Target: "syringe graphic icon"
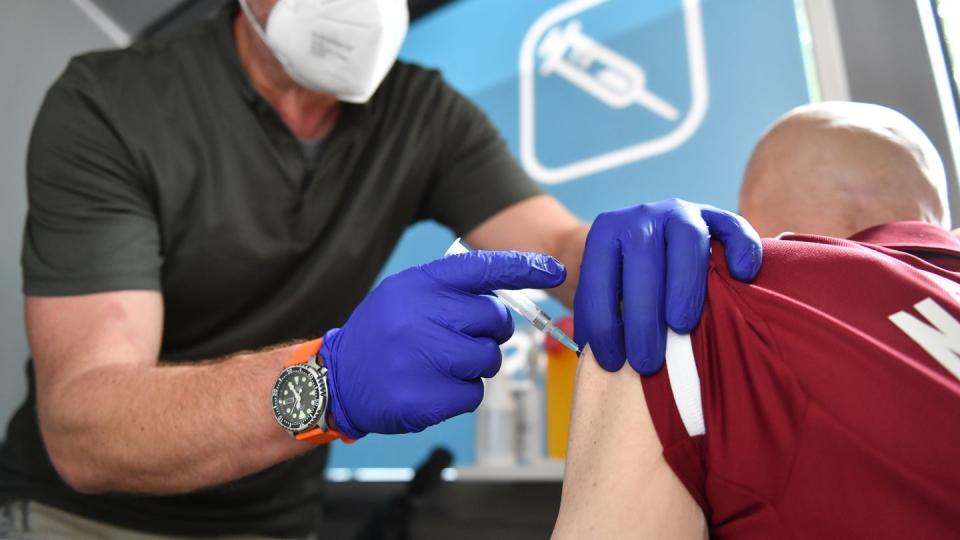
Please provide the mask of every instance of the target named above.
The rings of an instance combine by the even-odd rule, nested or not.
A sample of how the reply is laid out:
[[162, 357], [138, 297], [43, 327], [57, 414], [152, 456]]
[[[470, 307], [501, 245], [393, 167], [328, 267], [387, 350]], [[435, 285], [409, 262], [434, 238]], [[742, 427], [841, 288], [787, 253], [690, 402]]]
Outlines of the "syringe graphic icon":
[[582, 33], [580, 20], [570, 20], [564, 28], [556, 27], [551, 29], [538, 47], [538, 53], [542, 60], [540, 73], [545, 76], [556, 73], [612, 108], [623, 108], [637, 104], [672, 122], [678, 118], [677, 109], [647, 89], [645, 73], [641, 67]]

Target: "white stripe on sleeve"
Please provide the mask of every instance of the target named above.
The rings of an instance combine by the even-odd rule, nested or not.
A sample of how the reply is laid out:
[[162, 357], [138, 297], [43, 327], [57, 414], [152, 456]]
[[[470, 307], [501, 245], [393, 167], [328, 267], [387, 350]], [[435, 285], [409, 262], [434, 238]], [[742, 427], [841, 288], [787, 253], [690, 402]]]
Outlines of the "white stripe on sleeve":
[[666, 367], [673, 396], [682, 421], [690, 437], [705, 434], [705, 426], [700, 389], [700, 380], [693, 353], [691, 338], [689, 334], [680, 334], [668, 329], [666, 352]]

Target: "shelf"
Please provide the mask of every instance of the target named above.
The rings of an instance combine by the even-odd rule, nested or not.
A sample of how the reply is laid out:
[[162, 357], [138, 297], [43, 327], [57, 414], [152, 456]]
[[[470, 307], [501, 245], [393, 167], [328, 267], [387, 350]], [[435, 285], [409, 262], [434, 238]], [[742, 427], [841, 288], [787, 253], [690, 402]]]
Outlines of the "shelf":
[[563, 480], [564, 462], [559, 460], [549, 460], [533, 465], [496, 467], [492, 466], [466, 466], [456, 468], [456, 481], [499, 482], [537, 482], [554, 481], [559, 482]]
[[[564, 462], [560, 460], [546, 460], [535, 465], [518, 465], [498, 467], [494, 466], [466, 466], [443, 469], [442, 478], [447, 481], [488, 482], [559, 482], [563, 480]], [[410, 468], [329, 468], [326, 472], [326, 480], [333, 482], [408, 482], [414, 477], [414, 470]]]

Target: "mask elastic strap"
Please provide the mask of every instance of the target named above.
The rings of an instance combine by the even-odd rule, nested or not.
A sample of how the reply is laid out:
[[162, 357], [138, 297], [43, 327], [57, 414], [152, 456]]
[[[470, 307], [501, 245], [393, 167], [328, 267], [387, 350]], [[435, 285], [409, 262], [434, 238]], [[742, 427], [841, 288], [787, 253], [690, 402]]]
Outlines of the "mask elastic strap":
[[261, 25], [252, 12], [248, 4], [247, 0], [239, 0], [242, 9], [255, 31], [265, 44], [268, 44], [267, 38], [265, 30]]

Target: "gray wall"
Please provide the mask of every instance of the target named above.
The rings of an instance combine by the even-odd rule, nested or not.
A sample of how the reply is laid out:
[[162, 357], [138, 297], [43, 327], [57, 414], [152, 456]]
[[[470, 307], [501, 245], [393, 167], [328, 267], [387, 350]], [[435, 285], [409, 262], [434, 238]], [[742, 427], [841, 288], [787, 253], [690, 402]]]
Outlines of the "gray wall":
[[17, 0], [3, 3], [4, 12], [0, 20], [0, 151], [0, 273], [0, 420], [4, 434], [7, 419], [23, 398], [25, 387], [23, 368], [27, 352], [22, 316], [21, 282], [19, 260], [23, 219], [25, 215], [25, 158], [28, 139], [33, 120], [47, 88], [62, 70], [72, 55], [92, 49], [110, 47], [110, 41], [68, 0]]
[[150, 0], [149, 2], [124, 0], [93, 0], [97, 5], [121, 27], [130, 34], [134, 35], [153, 21], [166, 13], [178, 4], [180, 0]]

